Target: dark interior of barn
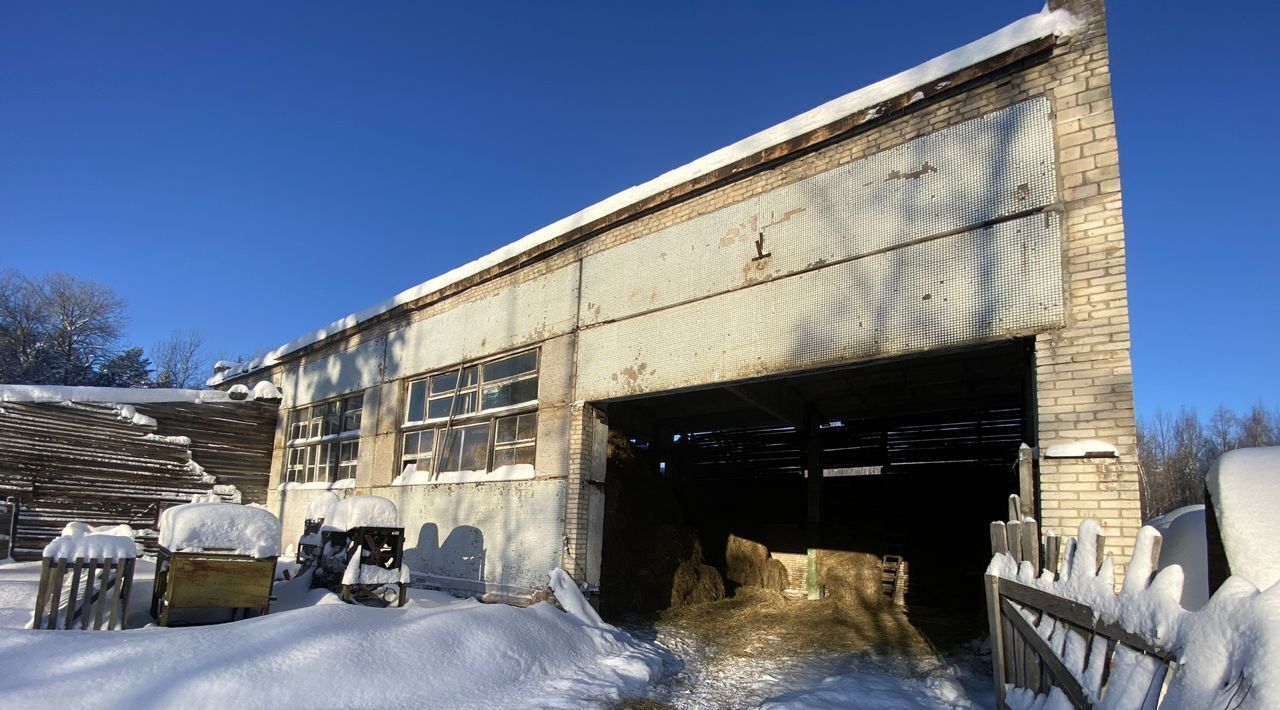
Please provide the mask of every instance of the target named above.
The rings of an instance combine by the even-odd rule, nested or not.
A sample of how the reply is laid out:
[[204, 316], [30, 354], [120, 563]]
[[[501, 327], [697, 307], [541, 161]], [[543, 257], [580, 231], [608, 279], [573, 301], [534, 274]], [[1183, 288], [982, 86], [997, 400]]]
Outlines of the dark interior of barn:
[[[680, 563], [697, 556], [724, 576], [727, 595], [735, 593], [725, 553], [730, 534], [765, 546], [774, 557], [794, 559], [814, 549], [899, 556], [907, 562], [906, 609], [913, 623], [924, 629], [937, 620], [961, 635], [980, 632], [983, 617], [981, 576], [989, 558], [988, 522], [1002, 517], [1010, 493], [1018, 492], [1018, 448], [1032, 441], [1033, 348], [1028, 339], [987, 346], [629, 400], [605, 403], [611, 429], [602, 555], [601, 609], [609, 617], [659, 612], [671, 605]], [[792, 572], [789, 596], [814, 577]]]

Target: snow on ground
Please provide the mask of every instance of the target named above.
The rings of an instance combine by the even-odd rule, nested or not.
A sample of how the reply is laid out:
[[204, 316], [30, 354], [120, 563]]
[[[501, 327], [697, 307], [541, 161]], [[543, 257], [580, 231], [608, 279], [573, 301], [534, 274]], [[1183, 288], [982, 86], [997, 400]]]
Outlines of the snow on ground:
[[665, 676], [648, 694], [651, 699], [680, 709], [769, 708], [773, 710], [810, 708], [945, 709], [988, 708], [994, 706], [995, 696], [990, 674], [990, 659], [979, 655], [975, 646], [949, 657], [894, 657], [871, 654], [817, 653], [797, 647], [791, 655], [778, 656], [766, 653], [747, 656], [720, 653], [697, 636], [660, 624], [627, 628], [640, 638], [652, 639], [675, 653]]
[[[271, 615], [228, 624], [183, 628], [139, 628], [120, 632], [34, 631], [17, 628], [28, 621], [39, 567], [35, 562], [0, 565], [0, 696], [0, 707], [125, 708], [165, 707], [452, 708], [527, 707], [554, 708], [607, 707], [623, 696], [641, 696], [663, 667], [663, 651], [611, 627], [566, 613], [544, 602], [525, 609], [456, 599], [443, 593], [415, 591], [405, 607], [381, 609], [344, 604], [324, 590], [308, 590], [306, 577], [278, 585], [278, 600]], [[138, 584], [131, 609], [146, 609], [151, 585]], [[149, 582], [152, 571], [147, 565], [135, 580]]]
[[577, 708], [616, 707], [620, 700], [645, 698], [680, 708], [837, 708], [989, 708], [994, 700], [986, 663], [974, 654], [958, 659], [897, 659], [859, 655], [805, 656], [802, 649], [791, 658], [716, 658], [689, 638], [628, 633], [599, 621], [565, 575], [551, 579], [568, 614], [544, 602], [525, 609], [455, 598], [441, 592], [412, 590], [406, 607], [381, 609], [344, 604], [327, 590], [309, 590], [309, 573], [278, 585], [271, 615], [228, 624], [166, 629], [147, 625], [153, 565], [139, 559], [128, 631], [26, 631], [39, 575], [39, 563], [0, 563], [0, 690], [0, 707], [130, 708], [177, 707]]
[[1184, 584], [1181, 597], [1181, 605], [1192, 612], [1202, 608], [1209, 598], [1206, 525], [1205, 524], [1205, 505], [1193, 505], [1176, 509], [1163, 515], [1152, 518], [1146, 523], [1160, 532], [1163, 542], [1159, 556], [1159, 568], [1163, 569], [1171, 565], [1179, 565], [1184, 572]]

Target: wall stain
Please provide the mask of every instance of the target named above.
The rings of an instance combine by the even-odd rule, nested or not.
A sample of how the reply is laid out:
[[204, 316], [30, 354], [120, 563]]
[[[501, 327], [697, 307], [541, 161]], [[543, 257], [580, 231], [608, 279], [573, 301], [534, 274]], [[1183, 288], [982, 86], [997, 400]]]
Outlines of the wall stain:
[[887, 182], [902, 179], [917, 179], [928, 173], [939, 173], [938, 169], [926, 160], [919, 169], [911, 171], [905, 172], [896, 169], [890, 172], [884, 181]]

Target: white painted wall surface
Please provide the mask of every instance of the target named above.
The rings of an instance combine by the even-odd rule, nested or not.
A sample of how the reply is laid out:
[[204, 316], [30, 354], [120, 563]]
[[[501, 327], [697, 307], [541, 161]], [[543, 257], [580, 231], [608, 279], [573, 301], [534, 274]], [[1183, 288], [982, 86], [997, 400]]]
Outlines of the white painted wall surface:
[[395, 379], [455, 365], [570, 332], [575, 324], [577, 303], [577, 263], [535, 279], [516, 284], [481, 300], [463, 304], [394, 331], [388, 337], [386, 378]]

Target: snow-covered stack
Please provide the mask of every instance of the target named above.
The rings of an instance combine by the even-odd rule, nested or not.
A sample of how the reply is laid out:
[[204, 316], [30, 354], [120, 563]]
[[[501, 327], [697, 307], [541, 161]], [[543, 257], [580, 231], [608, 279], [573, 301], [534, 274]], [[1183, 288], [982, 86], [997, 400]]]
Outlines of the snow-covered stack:
[[159, 545], [171, 552], [215, 552], [263, 558], [279, 555], [281, 529], [279, 519], [265, 508], [216, 502], [195, 502], [166, 509], [160, 516]]
[[361, 495], [349, 497], [338, 502], [330, 508], [321, 529], [325, 531], [345, 532], [358, 527], [400, 527], [397, 507], [391, 500], [378, 496]]
[[72, 522], [65, 527], [61, 536], [53, 540], [43, 551], [43, 557], [49, 559], [73, 561], [78, 559], [104, 561], [109, 560], [132, 559], [138, 554], [133, 529], [126, 525], [92, 527], [82, 522]]

